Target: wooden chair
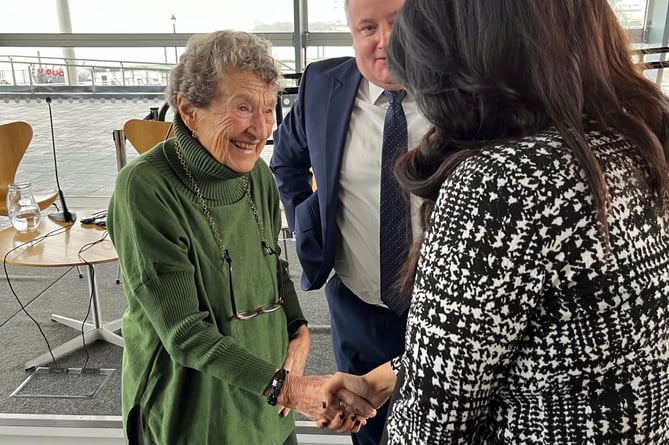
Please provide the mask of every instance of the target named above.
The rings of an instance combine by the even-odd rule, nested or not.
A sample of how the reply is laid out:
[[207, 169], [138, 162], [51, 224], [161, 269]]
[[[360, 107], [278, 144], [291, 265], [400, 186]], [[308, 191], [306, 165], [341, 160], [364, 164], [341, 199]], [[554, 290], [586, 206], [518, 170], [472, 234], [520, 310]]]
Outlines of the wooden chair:
[[[33, 129], [28, 123], [21, 121], [18, 121], [0, 125], [0, 215], [8, 216], [7, 200], [8, 186], [14, 183], [19, 165], [28, 148], [33, 136]], [[46, 191], [32, 190], [40, 210], [44, 210], [56, 201], [59, 192], [55, 189], [51, 191]]]
[[174, 136], [174, 131], [170, 122], [139, 119], [129, 119], [124, 125], [123, 130], [113, 130], [113, 138], [115, 143], [117, 160], [117, 165], [118, 171], [126, 165], [126, 140], [129, 141], [137, 153], [141, 154], [147, 151], [166, 138]]
[[124, 125], [123, 130], [126, 138], [133, 146], [138, 153], [144, 153], [161, 141], [174, 136], [174, 131], [171, 127], [172, 123], [165, 121], [157, 121], [137, 119], [130, 119]]

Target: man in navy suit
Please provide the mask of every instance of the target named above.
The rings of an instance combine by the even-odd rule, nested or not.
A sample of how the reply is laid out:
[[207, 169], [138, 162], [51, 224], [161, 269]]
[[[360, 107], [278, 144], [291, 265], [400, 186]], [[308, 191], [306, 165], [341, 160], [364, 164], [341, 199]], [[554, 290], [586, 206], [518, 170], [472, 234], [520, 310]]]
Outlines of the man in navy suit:
[[[295, 233], [297, 251], [303, 270], [301, 285], [304, 290], [318, 289], [325, 284], [331, 322], [334, 351], [339, 371], [362, 375], [403, 352], [407, 312], [398, 315], [381, 302], [379, 262], [380, 252], [380, 206], [381, 154], [384, 120], [388, 103], [382, 91], [401, 89], [389, 73], [386, 63], [386, 47], [395, 17], [405, 0], [347, 0], [345, 5], [356, 58], [345, 57], [311, 63], [302, 74], [298, 97], [287, 117], [274, 134], [274, 152], [270, 163], [285, 208], [289, 229]], [[407, 122], [409, 147], [414, 147], [430, 127], [418, 112], [413, 98], [407, 96], [402, 103]], [[354, 445], [375, 445], [379, 443], [387, 410], [387, 402], [359, 433], [353, 435]], [[312, 190], [312, 171], [318, 190]]]

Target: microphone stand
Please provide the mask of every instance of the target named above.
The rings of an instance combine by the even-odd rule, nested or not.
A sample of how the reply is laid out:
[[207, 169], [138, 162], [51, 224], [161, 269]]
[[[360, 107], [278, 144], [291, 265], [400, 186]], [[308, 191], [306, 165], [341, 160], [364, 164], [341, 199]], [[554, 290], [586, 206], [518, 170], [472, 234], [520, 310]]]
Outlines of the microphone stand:
[[56, 152], [54, 129], [51, 104], [51, 97], [46, 97], [46, 101], [48, 106], [49, 111], [50, 125], [54, 166], [57, 187], [63, 211], [59, 212], [53, 212], [47, 215], [53, 221], [65, 223], [73, 223], [76, 221], [77, 217], [76, 213], [69, 211], [66, 204], [63, 191], [60, 185], [59, 180]]

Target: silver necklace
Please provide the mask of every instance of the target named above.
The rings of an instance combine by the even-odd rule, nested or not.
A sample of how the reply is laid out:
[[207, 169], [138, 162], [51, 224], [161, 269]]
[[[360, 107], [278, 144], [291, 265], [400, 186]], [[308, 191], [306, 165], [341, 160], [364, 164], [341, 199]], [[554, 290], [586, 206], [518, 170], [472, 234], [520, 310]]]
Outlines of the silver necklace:
[[[209, 210], [200, 188], [194, 178], [179, 146], [176, 138], [174, 148], [179, 161], [196, 195], [200, 207], [207, 221], [210, 228], [221, 253], [226, 261], [231, 260], [228, 250], [224, 245], [219, 231]], [[257, 225], [261, 239], [262, 248], [269, 254], [275, 254], [275, 252], [266, 240], [264, 229], [260, 215], [250, 195], [250, 185], [248, 180], [248, 176], [243, 176], [244, 192]]]

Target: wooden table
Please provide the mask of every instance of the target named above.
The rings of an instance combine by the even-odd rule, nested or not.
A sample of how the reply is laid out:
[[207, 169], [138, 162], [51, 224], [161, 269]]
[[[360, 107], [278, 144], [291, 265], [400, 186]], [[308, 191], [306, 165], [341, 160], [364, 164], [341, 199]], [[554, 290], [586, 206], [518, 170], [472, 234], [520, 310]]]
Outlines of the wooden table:
[[[90, 224], [85, 225], [77, 221], [72, 224], [63, 224], [52, 221], [44, 215], [37, 231], [25, 233], [18, 232], [11, 226], [0, 231], [0, 254], [4, 258], [7, 253], [14, 249], [6, 258], [6, 263], [16, 266], [39, 267], [63, 267], [86, 266], [89, 289], [91, 297], [92, 323], [52, 314], [52, 320], [79, 330], [84, 329], [83, 342], [81, 335], [59, 346], [52, 349], [53, 357], [57, 360], [92, 343], [101, 340], [123, 347], [123, 338], [114, 332], [120, 330], [120, 320], [104, 323], [100, 309], [95, 270], [95, 264], [112, 262], [118, 259], [117, 254], [108, 236], [102, 240], [106, 233], [103, 228]], [[51, 353], [47, 352], [25, 364], [25, 369], [29, 370], [52, 363]], [[86, 216], [92, 212], [83, 211], [78, 214]], [[85, 247], [92, 243], [96, 243], [88, 248]]]

